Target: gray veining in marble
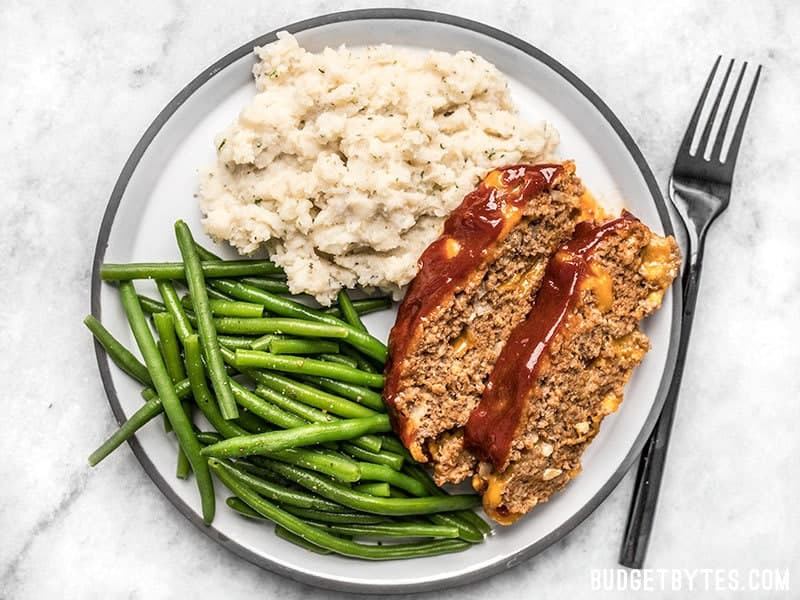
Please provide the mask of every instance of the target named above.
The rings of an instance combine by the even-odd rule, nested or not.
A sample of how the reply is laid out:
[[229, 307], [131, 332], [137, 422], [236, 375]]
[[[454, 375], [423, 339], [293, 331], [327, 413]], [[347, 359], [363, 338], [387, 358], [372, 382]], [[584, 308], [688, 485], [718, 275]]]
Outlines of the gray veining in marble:
[[[378, 6], [383, 2], [157, 2], [61, 2], [4, 0], [0, 14], [0, 255], [5, 307], [0, 323], [3, 422], [0, 448], [0, 598], [315, 598], [344, 597], [304, 586], [256, 568], [222, 549], [188, 524], [151, 483], [130, 452], [123, 448], [91, 473], [84, 458], [114, 427], [81, 319], [88, 310], [89, 272], [96, 234], [110, 192], [126, 157], [153, 117], [190, 78], [244, 40], [293, 21], [346, 8]], [[800, 256], [797, 166], [800, 155], [800, 5], [793, 2], [576, 2], [548, 3], [439, 1], [400, 4], [455, 13], [489, 23], [526, 39], [562, 61], [604, 98], [637, 140], [661, 183], [666, 181], [678, 142], [709, 66], [718, 53], [761, 61], [766, 68], [740, 157], [732, 204], [711, 233], [691, 351], [649, 561], [651, 567], [790, 569], [792, 591], [779, 597], [800, 597], [800, 488], [796, 458], [800, 449], [800, 344]], [[633, 481], [630, 473], [597, 511], [565, 539], [526, 564], [474, 586], [435, 595], [447, 598], [582, 598], [590, 596], [590, 569], [614, 567]], [[685, 593], [653, 592], [648, 597], [685, 597]], [[702, 592], [690, 597], [726, 597], [725, 593]]]

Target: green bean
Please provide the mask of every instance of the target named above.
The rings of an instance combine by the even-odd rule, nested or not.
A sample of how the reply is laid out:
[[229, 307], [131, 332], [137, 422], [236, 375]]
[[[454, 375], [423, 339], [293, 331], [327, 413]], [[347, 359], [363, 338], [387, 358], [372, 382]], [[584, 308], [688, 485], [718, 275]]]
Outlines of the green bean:
[[263, 316], [264, 312], [263, 306], [257, 304], [240, 301], [215, 299], [209, 299], [210, 306], [213, 314], [222, 317], [247, 318], [258, 318]]
[[[276, 524], [274, 529], [276, 536], [292, 543], [312, 552], [325, 555], [333, 553], [331, 551], [320, 547], [308, 541], [284, 528]], [[229, 507], [243, 516], [263, 521], [269, 521], [235, 496], [231, 496], [226, 501]]]
[[[169, 433], [173, 431], [172, 426], [166, 414], [164, 412], [163, 417], [164, 432]], [[164, 354], [160, 340], [156, 340], [156, 346], [163, 359]], [[178, 454], [180, 457], [180, 448], [178, 448]]]
[[327, 529], [332, 532], [359, 537], [418, 537], [441, 538], [459, 538], [459, 532], [456, 527], [440, 525], [434, 525], [426, 523], [409, 522], [407, 523], [392, 523], [369, 525], [328, 525]]
[[89, 466], [95, 466], [124, 442], [134, 435], [138, 429], [139, 429], [162, 412], [162, 402], [157, 396], [155, 399], [148, 401], [143, 405], [127, 420], [104, 442], [89, 456], [88, 460]]
[[235, 399], [240, 405], [268, 422], [283, 428], [288, 429], [306, 426], [308, 423], [303, 419], [285, 411], [272, 404], [267, 402], [231, 378], [230, 383]]
[[348, 337], [348, 330], [342, 327], [300, 319], [264, 317], [260, 318], [232, 318], [218, 318], [214, 320], [217, 329], [220, 333], [253, 335], [272, 334], [280, 334], [316, 338], [320, 337], [341, 339]]
[[192, 299], [194, 310], [198, 320], [197, 326], [203, 352], [205, 358], [210, 379], [219, 404], [221, 414], [227, 419], [232, 419], [238, 417], [238, 408], [229, 384], [216, 335], [216, 331], [209, 304], [204, 277], [205, 270], [201, 270], [201, 263], [190, 231], [185, 222], [180, 220], [175, 223], [175, 232], [182, 257], [184, 261], [186, 280]]
[[275, 273], [267, 275], [263, 277], [247, 277], [237, 278], [237, 281], [241, 282], [247, 285], [250, 285], [257, 288], [261, 285], [264, 285], [266, 281], [279, 282], [285, 282], [289, 279], [285, 272], [280, 273]]
[[145, 402], [159, 397], [153, 388], [148, 387], [141, 390], [141, 395]]
[[[274, 431], [272, 424], [287, 429], [306, 425], [307, 421], [292, 414], [271, 403], [265, 401], [246, 388], [235, 381], [231, 380], [235, 398], [242, 408], [240, 415], [234, 422], [247, 431], [242, 435], [259, 434]], [[320, 445], [330, 449], [336, 449], [336, 444], [326, 442]]]
[[459, 531], [459, 538], [472, 543], [479, 543], [483, 541], [485, 534], [491, 533], [491, 528], [475, 513], [470, 509], [449, 513], [437, 514], [428, 516], [429, 520], [436, 524], [456, 527]]
[[205, 446], [215, 443], [224, 439], [222, 435], [216, 432], [206, 431], [198, 431], [195, 435], [200, 443]]
[[[358, 365], [357, 361], [342, 354], [323, 353], [316, 356], [317, 359], [347, 366], [353, 369], [357, 369]], [[276, 353], [272, 349], [270, 345], [270, 352]], [[284, 354], [292, 354], [288, 352]]]
[[272, 430], [274, 428], [268, 423], [255, 414], [245, 408], [243, 408], [237, 418], [231, 421], [248, 431], [246, 433], [261, 433]]
[[311, 552], [324, 555], [333, 554], [333, 550], [329, 550], [305, 540], [298, 535], [279, 525], [275, 525], [275, 535], [284, 540]]
[[465, 511], [461, 511], [454, 513], [454, 516], [461, 519], [472, 526], [484, 535], [488, 535], [492, 533], [492, 527], [482, 518], [477, 514], [471, 510], [467, 510]]
[[252, 350], [236, 349], [236, 367], [241, 368], [256, 367], [287, 372], [326, 377], [336, 380], [372, 387], [382, 387], [384, 382], [384, 375], [364, 372], [346, 366], [305, 357], [288, 355], [278, 355]]
[[266, 334], [252, 341], [250, 345], [250, 349], [257, 350], [261, 350], [265, 351], [269, 349], [269, 345], [273, 340], [280, 339], [284, 339], [283, 336], [278, 335], [274, 334]]
[[325, 523], [360, 524], [364, 524], [387, 523], [390, 519], [381, 515], [377, 515], [361, 512], [343, 512], [342, 508], [338, 512], [328, 511], [319, 511], [311, 509], [305, 509], [288, 506], [281, 506], [285, 511], [301, 518], [316, 522]]
[[[392, 303], [391, 298], [387, 297], [375, 297], [356, 300], [351, 301], [356, 312], [360, 315], [367, 314], [385, 309], [390, 307]], [[342, 313], [338, 306], [333, 306], [319, 311], [338, 318], [342, 318]]]
[[[164, 262], [162, 263], [140, 263], [118, 264], [106, 263], [101, 266], [100, 275], [103, 281], [120, 281], [140, 279], [173, 279], [180, 280], [184, 279], [184, 264], [177, 262]], [[276, 272], [277, 267], [269, 261], [259, 260], [236, 260], [232, 261], [205, 261], [201, 263], [202, 275], [208, 278], [240, 277], [251, 275], [262, 275]], [[196, 250], [192, 247], [192, 251], [196, 254]]]
[[213, 519], [215, 500], [212, 481], [206, 462], [200, 454], [201, 447], [195, 436], [190, 422], [184, 412], [157, 348], [136, 295], [135, 287], [129, 282], [124, 282], [119, 285], [123, 304], [136, 340], [161, 401], [163, 408], [171, 422], [181, 447], [190, 461], [200, 493], [204, 521], [209, 525]]
[[195, 241], [194, 243], [195, 249], [202, 262], [203, 261], [220, 261], [224, 260], [221, 257], [207, 249]]
[[475, 495], [459, 495], [436, 497], [414, 498], [376, 498], [356, 491], [306, 470], [294, 466], [266, 460], [270, 469], [298, 484], [330, 500], [360, 511], [393, 516], [439, 513], [471, 508], [479, 503], [479, 497]]
[[391, 493], [389, 484], [384, 482], [372, 482], [370, 483], [363, 483], [355, 485], [351, 488], [355, 491], [373, 496], [387, 498], [391, 497]]
[[[233, 302], [234, 300], [226, 295], [210, 287], [206, 286], [206, 289], [209, 300], [220, 300], [229, 302]], [[188, 295], [181, 298], [182, 303]], [[262, 314], [263, 312], [263, 306], [262, 308]], [[190, 302], [190, 296], [189, 299]]]
[[[333, 415], [344, 417], [363, 417], [375, 415], [376, 412], [341, 398], [326, 393], [279, 375], [262, 371], [247, 370], [244, 372], [259, 384], [256, 391], [259, 395], [284, 409], [313, 422], [328, 422], [336, 419]], [[352, 440], [353, 444], [372, 453], [381, 451], [381, 441], [378, 436], [366, 435]], [[224, 358], [229, 361], [230, 352], [224, 352]]]
[[259, 385], [257, 385], [254, 391], [258, 396], [281, 409], [298, 416], [307, 421], [314, 423], [326, 423], [338, 420], [334, 416], [326, 413], [269, 388]]
[[[221, 257], [195, 242], [195, 248], [202, 261], [220, 261], [224, 260]], [[285, 278], [286, 276], [282, 268], [276, 265], [274, 273], [269, 273], [270, 276], [276, 278]]]
[[438, 525], [453, 527], [457, 529], [459, 538], [470, 543], [479, 543], [483, 541], [484, 535], [476, 528], [458, 517], [460, 513], [465, 511], [428, 515], [428, 519], [435, 524]]
[[330, 423], [305, 425], [288, 430], [267, 432], [268, 433], [231, 438], [202, 449], [204, 456], [219, 458], [241, 457], [253, 454], [263, 455], [265, 453], [291, 448], [311, 445], [323, 442], [347, 440], [369, 433], [387, 432], [391, 429], [387, 415], [376, 415], [371, 417], [352, 419]]
[[[234, 300], [212, 299], [209, 293], [209, 289], [214, 293], [220, 293], [213, 290], [213, 288], [208, 288], [207, 293], [209, 296], [209, 305], [213, 315], [221, 317], [256, 318], [263, 316], [264, 309], [262, 305]], [[190, 295], [184, 295], [181, 299], [181, 304], [186, 308], [190, 309], [193, 307], [192, 300]]]
[[[174, 385], [176, 395], [182, 400], [189, 397], [191, 394], [190, 382], [187, 378]], [[141, 393], [142, 397], [146, 400], [159, 397], [154, 389], [150, 388], [144, 388]]]
[[235, 281], [222, 279], [209, 282], [212, 287], [230, 296], [238, 299], [262, 304], [270, 312], [285, 317], [328, 323], [334, 325], [347, 325], [343, 321], [336, 319], [321, 319], [318, 312], [314, 309], [289, 299], [281, 297], [261, 289]]
[[224, 361], [228, 369], [230, 369], [234, 374], [243, 372], [235, 366], [235, 351], [231, 349], [227, 348], [223, 346], [221, 349], [221, 353]]
[[415, 478], [423, 484], [430, 495], [447, 495], [447, 492], [438, 486], [436, 484], [426, 470], [422, 467], [416, 464], [407, 464], [403, 470], [407, 475]]
[[[263, 480], [294, 491], [296, 486], [289, 480], [276, 473], [259, 461], [277, 460], [292, 465], [299, 466], [303, 463], [308, 463], [303, 467], [343, 482], [349, 485], [354, 477], [359, 477], [361, 471], [353, 470], [354, 463], [338, 463], [332, 467], [324, 462], [329, 458], [334, 457], [347, 460], [346, 458], [333, 451], [321, 449], [314, 450], [298, 449], [289, 449], [272, 454], [268, 458], [259, 456], [250, 456], [244, 459], [238, 459], [233, 464], [238, 470]], [[334, 503], [322, 510], [341, 510], [344, 508]], [[324, 503], [328, 501], [310, 492], [314, 496]]]
[[218, 335], [218, 342], [223, 346], [230, 349], [243, 348], [250, 348], [253, 340], [250, 338], [238, 336]]
[[[163, 312], [153, 314], [153, 321], [159, 338], [158, 343], [167, 371], [174, 385], [180, 381], [186, 379], [186, 374], [184, 369], [173, 319], [170, 313]], [[176, 470], [176, 476], [181, 479], [185, 479], [189, 476], [191, 467], [187, 457], [179, 446]], [[191, 423], [191, 408], [187, 400], [183, 400], [182, 405], [184, 410]], [[165, 427], [168, 432], [172, 430], [171, 424], [165, 414]]]
[[376, 411], [344, 398], [326, 392], [275, 373], [260, 371], [253, 371], [251, 375], [257, 383], [270, 388], [283, 394], [319, 409], [343, 418], [353, 418], [374, 415]]
[[[331, 512], [315, 510], [311, 508], [298, 508], [294, 506], [280, 506], [283, 510], [296, 516], [315, 521], [326, 523], [339, 523], [369, 525], [379, 523], [385, 523], [387, 519], [378, 515], [369, 515], [366, 513], [353, 513]], [[225, 503], [237, 512], [245, 516], [264, 521], [270, 520], [263, 517], [235, 496], [229, 496]]]
[[[307, 524], [297, 517], [264, 499], [249, 487], [236, 480], [231, 473], [223, 468], [220, 461], [211, 458], [209, 462], [210, 467], [230, 490], [258, 513], [308, 541], [343, 555], [375, 560], [418, 557], [462, 550], [470, 546], [460, 540], [445, 540], [408, 544], [384, 545], [365, 545], [341, 538], [326, 532], [321, 528]], [[388, 502], [393, 499], [374, 498], [375, 501]]]
[[297, 355], [332, 353], [336, 356], [339, 351], [339, 344], [333, 341], [321, 340], [299, 339], [272, 339], [269, 344], [269, 352], [275, 354], [292, 354]]
[[265, 480], [279, 485], [286, 488], [295, 488], [294, 484], [282, 476], [272, 471], [267, 467], [259, 465], [258, 461], [263, 457], [252, 456], [245, 459], [235, 461], [235, 466], [239, 469], [243, 471]]
[[321, 473], [343, 482], [350, 483], [357, 481], [361, 478], [361, 470], [357, 462], [343, 455], [328, 450], [311, 450], [303, 448], [291, 448], [266, 454], [268, 458], [295, 465]]
[[[290, 423], [292, 419], [298, 424], [298, 420], [292, 415], [269, 403], [265, 402], [257, 396], [252, 396], [254, 394], [231, 379], [231, 385], [235, 387], [235, 393], [239, 395], [239, 399], [240, 403], [259, 404], [262, 409], [271, 411], [275, 415], [271, 418], [280, 417], [285, 421]], [[376, 436], [362, 436], [354, 441], [370, 449], [380, 448], [381, 440]], [[223, 347], [221, 351], [224, 360], [230, 365], [235, 364], [235, 354], [231, 351]], [[259, 378], [260, 372], [244, 369], [241, 372], [256, 380]], [[327, 447], [336, 448], [335, 444], [326, 442], [321, 445]], [[281, 425], [282, 427], [289, 428], [294, 425]], [[299, 424], [305, 423], [301, 418]]]
[[383, 449], [401, 456], [409, 460], [413, 460], [405, 447], [396, 437], [387, 435], [388, 436], [382, 436], [382, 445]]
[[97, 341], [105, 350], [110, 358], [118, 367], [138, 381], [147, 386], [152, 385], [151, 377], [146, 368], [137, 358], [118, 341], [112, 335], [93, 315], [89, 315], [84, 319], [84, 323], [94, 336]]
[[[273, 389], [258, 385], [255, 392], [264, 399], [284, 410], [295, 414], [312, 423], [328, 423], [339, 420], [338, 418], [325, 412], [321, 411]], [[381, 441], [378, 436], [370, 435], [363, 435], [352, 440], [352, 444], [370, 451], [379, 452], [381, 447]], [[247, 373], [254, 378], [259, 377], [257, 372]]]
[[243, 471], [224, 461], [219, 461], [212, 459], [208, 463], [215, 463], [219, 466], [213, 471], [224, 481], [223, 474], [241, 484], [245, 485], [250, 489], [260, 495], [280, 503], [301, 508], [321, 510], [336, 510], [340, 508], [337, 504], [326, 500], [315, 495], [300, 491], [287, 489]]
[[[437, 525], [453, 527], [458, 531], [458, 537], [471, 543], [480, 543], [483, 539], [483, 534], [476, 528], [457, 516], [463, 513], [472, 513], [468, 510], [456, 512], [426, 515], [428, 520]], [[393, 487], [391, 490], [393, 497], [405, 498], [409, 497], [406, 491]], [[435, 496], [442, 494], [432, 494]], [[425, 496], [429, 496], [426, 492]]]
[[407, 475], [399, 472], [387, 466], [366, 462], [357, 463], [361, 472], [361, 480], [381, 481], [408, 492], [414, 496], [421, 497], [428, 495], [426, 488], [422, 483]]
[[[447, 495], [446, 491], [436, 485], [429, 475], [421, 466], [413, 464], [409, 464], [404, 467], [403, 471], [408, 475], [420, 481], [425, 487], [428, 494], [442, 496]], [[481, 517], [471, 510], [465, 510], [454, 514], [453, 516], [468, 524], [482, 534], [490, 534], [492, 530], [490, 525], [484, 521]]]
[[[156, 392], [151, 388], [142, 389], [142, 396], [147, 402], [138, 410], [99, 448], [92, 455], [94, 465], [104, 458], [125, 441], [134, 435], [136, 431], [163, 411], [162, 403]], [[191, 392], [188, 379], [180, 382], [175, 386], [175, 392], [179, 399], [187, 398]]]
[[191, 326], [196, 330], [198, 326], [197, 322], [198, 324], [197, 318], [195, 314], [192, 310], [186, 310], [185, 312], [187, 320]]
[[271, 278], [246, 277], [239, 280], [241, 283], [276, 294], [289, 294], [289, 286], [283, 281]]
[[354, 328], [340, 319], [308, 307], [302, 304], [256, 288], [227, 280], [222, 279], [213, 281], [211, 285], [222, 292], [239, 299], [263, 304], [269, 312], [285, 317], [303, 319], [320, 322], [335, 326], [343, 326], [348, 329], [347, 342], [362, 351], [367, 355], [380, 361], [385, 362], [387, 354], [387, 347], [376, 338]]
[[[166, 413], [162, 413], [162, 417], [163, 425], [165, 433], [171, 433], [173, 430], [172, 425], [167, 417]], [[163, 357], [163, 352], [161, 346], [160, 341], [155, 342], [160, 353]], [[183, 463], [184, 462], [181, 458], [182, 452], [179, 446], [178, 451], [179, 462]], [[182, 400], [182, 405], [185, 409], [186, 402], [185, 400]], [[157, 397], [157, 393], [153, 389], [153, 396]], [[185, 464], [181, 464], [182, 468], [185, 468]]]
[[362, 322], [352, 302], [347, 293], [343, 288], [338, 292], [337, 303], [344, 321], [345, 321], [355, 328], [363, 332], [367, 332], [367, 329]]
[[138, 297], [141, 305], [144, 312], [150, 314], [154, 314], [160, 312], [164, 312], [167, 310], [165, 305], [163, 303], [156, 300], [140, 294]]
[[380, 393], [376, 392], [365, 387], [335, 380], [325, 377], [319, 377], [308, 375], [300, 375], [301, 379], [327, 391], [337, 394], [377, 411], [385, 412], [386, 410]]
[[[382, 449], [378, 452], [373, 452], [346, 442], [341, 445], [342, 450], [353, 457], [363, 461], [386, 466], [398, 472], [402, 467], [404, 460], [403, 456]], [[381, 436], [383, 444], [387, 436]]]
[[206, 382], [205, 372], [202, 361], [202, 352], [198, 335], [194, 334], [184, 340], [185, 361], [191, 392], [197, 405], [210, 424], [225, 438], [248, 435], [247, 431], [234, 422], [226, 420], [221, 414], [217, 404], [211, 394]]
[[226, 499], [226, 503], [231, 509], [244, 516], [263, 521], [268, 520], [250, 507], [236, 496], [230, 496]]
[[322, 555], [329, 555], [334, 553], [331, 549], [324, 548], [306, 540], [302, 537], [276, 524], [274, 527], [274, 532], [276, 536], [302, 548], [311, 552]]
[[173, 319], [170, 313], [166, 312], [153, 314], [153, 320], [161, 345], [164, 362], [168, 373], [174, 385], [187, 377], [184, 369]]
[[[336, 452], [320, 448], [311, 450], [303, 448], [293, 448], [270, 453], [263, 455], [268, 458], [309, 469], [329, 476], [340, 481], [351, 483], [360, 479], [361, 472], [357, 463], [350, 458]], [[236, 466], [242, 470], [274, 482], [279, 478], [286, 484], [285, 479], [272, 472], [267, 468], [258, 465], [259, 456], [251, 456], [246, 459], [252, 462], [237, 461]]]
[[352, 301], [355, 309], [360, 316], [392, 307], [392, 298], [388, 296], [378, 296], [376, 297], [366, 298]]
[[181, 343], [190, 335], [194, 333], [193, 327], [190, 322], [186, 312], [181, 304], [172, 282], [161, 280], [156, 283], [157, 286], [167, 311], [171, 314], [178, 337]]
[[341, 352], [344, 355], [355, 362], [355, 367], [361, 370], [374, 373], [378, 371], [369, 359], [368, 359], [357, 350], [351, 346], [343, 346]]

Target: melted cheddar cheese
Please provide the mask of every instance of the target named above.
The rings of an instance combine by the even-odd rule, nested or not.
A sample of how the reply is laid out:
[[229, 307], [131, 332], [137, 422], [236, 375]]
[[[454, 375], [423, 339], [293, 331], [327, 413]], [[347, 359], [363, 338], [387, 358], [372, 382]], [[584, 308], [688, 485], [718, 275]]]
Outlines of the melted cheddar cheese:
[[612, 307], [614, 298], [613, 289], [613, 281], [609, 273], [597, 263], [592, 263], [588, 275], [584, 280], [583, 285], [583, 289], [592, 291], [594, 295], [596, 303], [601, 312], [608, 312]]
[[502, 504], [502, 495], [506, 488], [508, 475], [493, 473], [480, 483], [483, 490], [483, 495], [482, 499], [484, 509], [493, 520], [502, 525], [511, 525], [523, 515], [510, 512], [501, 508]]
[[647, 246], [644, 251], [642, 264], [639, 270], [640, 274], [647, 280], [658, 284], [674, 278], [673, 268], [673, 263], [671, 259], [673, 248], [669, 238], [664, 238], [654, 237]]

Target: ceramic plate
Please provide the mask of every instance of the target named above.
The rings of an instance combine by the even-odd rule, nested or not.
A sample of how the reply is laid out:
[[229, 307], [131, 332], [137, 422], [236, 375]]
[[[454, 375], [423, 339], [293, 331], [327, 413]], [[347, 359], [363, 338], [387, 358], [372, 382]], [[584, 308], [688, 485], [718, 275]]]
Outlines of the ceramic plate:
[[[212, 528], [202, 524], [195, 482], [177, 480], [174, 475], [176, 450], [174, 436], [166, 436], [157, 422], [142, 430], [131, 443], [132, 449], [153, 481], [188, 519], [216, 541], [247, 560], [300, 581], [338, 590], [380, 593], [421, 591], [463, 584], [516, 565], [564, 536], [597, 507], [630, 467], [655, 422], [671, 372], [679, 314], [679, 285], [677, 281], [661, 310], [644, 325], [654, 346], [628, 385], [625, 401], [619, 411], [605, 420], [600, 433], [585, 454], [583, 472], [566, 489], [513, 526], [499, 529], [485, 542], [459, 554], [397, 562], [369, 563], [341, 557], [315, 555], [273, 536], [272, 529], [241, 518], [224, 506], [225, 490], [218, 484], [219, 509]], [[481, 24], [446, 15], [410, 10], [365, 10], [328, 15], [282, 28], [294, 33], [302, 46], [312, 51], [342, 45], [359, 46], [383, 43], [422, 50], [473, 51], [494, 64], [509, 78], [512, 95], [524, 117], [551, 121], [561, 133], [560, 156], [575, 159], [581, 179], [608, 207], [627, 207], [660, 234], [673, 233], [666, 207], [652, 175], [636, 145], [612, 112], [586, 85], [556, 61], [525, 42]], [[92, 286], [92, 311], [129, 347], [134, 347], [115, 289], [98, 281], [99, 263], [177, 259], [172, 224], [178, 218], [186, 220], [201, 240], [200, 214], [194, 197], [198, 168], [215, 160], [214, 135], [231, 122], [256, 91], [251, 76], [253, 47], [274, 41], [275, 31], [243, 45], [204, 71], [171, 101], [145, 133], [126, 164], [113, 191], [98, 238]], [[140, 387], [108, 362], [104, 352], [97, 350], [98, 364], [114, 415], [120, 422], [141, 406]], [[367, 317], [371, 331], [385, 339], [394, 319], [393, 310]]]

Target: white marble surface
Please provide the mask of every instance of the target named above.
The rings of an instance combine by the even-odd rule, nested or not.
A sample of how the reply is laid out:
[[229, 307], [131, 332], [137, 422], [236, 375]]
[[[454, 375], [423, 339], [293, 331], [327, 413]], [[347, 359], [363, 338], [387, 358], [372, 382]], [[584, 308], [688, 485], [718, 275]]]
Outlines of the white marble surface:
[[[3, 130], [0, 159], [0, 273], [7, 304], [0, 322], [3, 429], [0, 445], [0, 598], [135, 598], [214, 597], [315, 598], [340, 597], [264, 572], [220, 548], [192, 527], [157, 490], [125, 447], [91, 473], [84, 458], [114, 426], [81, 319], [88, 310], [89, 271], [97, 231], [110, 191], [129, 152], [156, 113], [192, 77], [223, 54], [256, 35], [300, 19], [337, 10], [384, 4], [369, 2], [156, 2], [52, 3], [5, 0], [0, 11], [0, 114]], [[401, 5], [451, 12], [490, 23], [530, 41], [567, 65], [603, 97], [633, 134], [661, 182], [666, 181], [680, 137], [709, 66], [718, 53], [762, 61], [766, 68], [740, 157], [732, 204], [711, 233], [693, 341], [649, 559], [652, 568], [789, 568], [792, 591], [783, 597], [800, 597], [800, 484], [797, 477], [800, 411], [798, 294], [800, 289], [796, 164], [799, 157], [800, 6], [791, 2], [730, 3], [683, 0], [660, 4], [636, 2], [496, 3], [472, 1], [406, 2]], [[565, 539], [526, 564], [474, 586], [435, 595], [447, 598], [589, 597], [591, 568], [615, 567], [632, 484], [631, 473], [595, 513]], [[727, 597], [725, 593], [702, 592], [691, 597]], [[685, 597], [656, 591], [650, 597]]]

